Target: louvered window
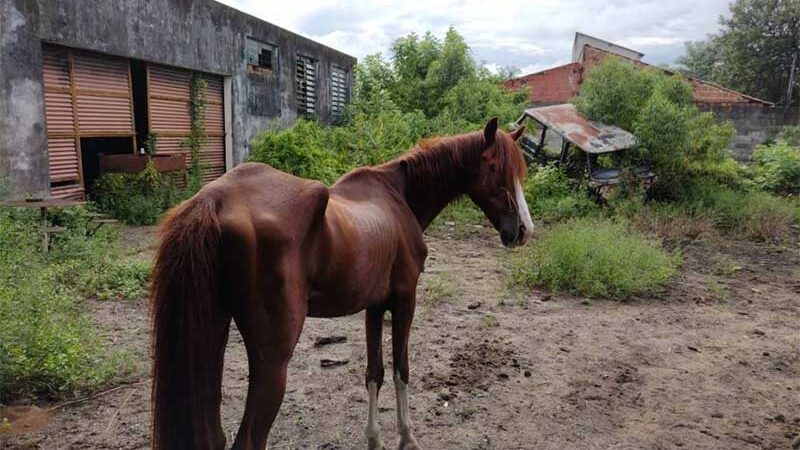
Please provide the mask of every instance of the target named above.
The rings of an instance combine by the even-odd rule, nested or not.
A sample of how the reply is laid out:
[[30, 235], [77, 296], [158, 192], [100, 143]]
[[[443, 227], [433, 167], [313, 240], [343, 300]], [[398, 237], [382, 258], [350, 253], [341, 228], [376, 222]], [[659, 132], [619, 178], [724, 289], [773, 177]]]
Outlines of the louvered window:
[[303, 115], [314, 115], [316, 112], [316, 104], [317, 88], [316, 84], [317, 76], [317, 62], [313, 59], [298, 54], [296, 66], [296, 86], [297, 108], [298, 114]]
[[334, 64], [331, 69], [331, 111], [333, 116], [338, 116], [342, 114], [349, 99], [348, 94], [348, 84], [347, 80], [348, 76], [348, 72], [344, 69]]

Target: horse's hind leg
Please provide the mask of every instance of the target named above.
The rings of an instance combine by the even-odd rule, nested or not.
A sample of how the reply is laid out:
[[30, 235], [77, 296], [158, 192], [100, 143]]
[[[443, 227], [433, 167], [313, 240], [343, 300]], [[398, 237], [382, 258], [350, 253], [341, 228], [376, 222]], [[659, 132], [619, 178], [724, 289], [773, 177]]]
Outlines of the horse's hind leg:
[[305, 294], [305, 286], [299, 281], [300, 277], [290, 276], [282, 276], [275, 282], [270, 283], [272, 288], [256, 289], [260, 292], [278, 291], [280, 294], [247, 301], [234, 318], [241, 333], [247, 349], [249, 368], [249, 385], [244, 415], [232, 449], [239, 450], [262, 450], [266, 448], [268, 434], [282, 402], [286, 385], [287, 366], [301, 332], [307, 309]]
[[366, 310], [365, 318], [367, 345], [367, 360], [366, 383], [369, 397], [368, 420], [366, 431], [368, 442], [368, 450], [381, 450], [385, 448], [380, 437], [380, 429], [378, 421], [378, 394], [384, 380], [384, 371], [382, 353], [382, 333], [384, 308], [370, 308]]
[[415, 292], [413, 291], [399, 298], [392, 311], [392, 337], [394, 372], [394, 382], [396, 391], [397, 423], [400, 436], [399, 450], [420, 450], [412, 432], [412, 426], [409, 414], [408, 397], [409, 366], [408, 355], [408, 340], [415, 307]]

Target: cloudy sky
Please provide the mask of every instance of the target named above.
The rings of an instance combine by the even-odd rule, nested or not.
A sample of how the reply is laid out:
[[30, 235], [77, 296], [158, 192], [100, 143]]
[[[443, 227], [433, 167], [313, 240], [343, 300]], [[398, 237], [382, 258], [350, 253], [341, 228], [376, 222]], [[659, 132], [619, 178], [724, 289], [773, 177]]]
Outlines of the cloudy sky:
[[429, 30], [441, 38], [451, 24], [463, 35], [471, 47], [476, 60], [490, 66], [514, 65], [527, 73], [569, 62], [574, 31], [580, 31], [644, 52], [646, 61], [654, 64], [671, 63], [682, 54], [684, 41], [704, 39], [705, 35], [716, 30], [719, 16], [728, 12], [728, 0], [468, 0], [409, 0], [395, 1], [373, 0], [318, 0], [308, 1], [220, 0], [226, 4], [360, 58], [371, 53], [382, 52], [386, 55], [393, 39], [411, 32], [421, 34]]

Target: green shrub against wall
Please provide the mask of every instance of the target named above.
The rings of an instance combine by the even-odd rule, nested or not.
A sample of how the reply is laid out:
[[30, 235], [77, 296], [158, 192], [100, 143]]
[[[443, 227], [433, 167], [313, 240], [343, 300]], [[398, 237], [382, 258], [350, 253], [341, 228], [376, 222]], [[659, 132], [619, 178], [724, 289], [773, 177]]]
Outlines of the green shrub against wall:
[[166, 210], [193, 194], [187, 189], [183, 189], [178, 186], [177, 175], [163, 175], [157, 172], [150, 161], [143, 171], [138, 174], [108, 173], [98, 178], [92, 190], [91, 199], [98, 210], [122, 221], [128, 224], [137, 225], [150, 225], [155, 224]]
[[800, 147], [791, 146], [783, 140], [774, 144], [758, 146], [753, 153], [752, 180], [758, 188], [782, 194], [800, 194]]

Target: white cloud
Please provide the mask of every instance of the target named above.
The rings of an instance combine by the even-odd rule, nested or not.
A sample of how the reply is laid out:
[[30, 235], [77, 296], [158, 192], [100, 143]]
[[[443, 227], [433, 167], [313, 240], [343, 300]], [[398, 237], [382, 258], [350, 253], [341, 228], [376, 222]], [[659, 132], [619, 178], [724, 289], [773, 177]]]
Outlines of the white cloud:
[[422, 34], [429, 30], [441, 38], [450, 26], [454, 26], [466, 39], [478, 61], [492, 67], [511, 65], [522, 68], [524, 74], [568, 62], [574, 33], [578, 30], [646, 53], [645, 60], [652, 63], [671, 63], [682, 54], [684, 41], [703, 39], [708, 34], [716, 31], [719, 15], [727, 13], [728, 0], [675, 0], [668, 2], [656, 0], [496, 0], [489, 2], [482, 0], [409, 0], [399, 1], [377, 0], [315, 0], [311, 2], [300, 2], [245, 0], [220, 0], [221, 2], [360, 58], [379, 51], [387, 54], [393, 40], [411, 32]]

